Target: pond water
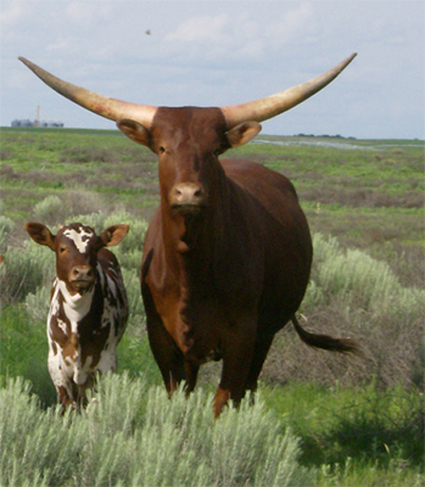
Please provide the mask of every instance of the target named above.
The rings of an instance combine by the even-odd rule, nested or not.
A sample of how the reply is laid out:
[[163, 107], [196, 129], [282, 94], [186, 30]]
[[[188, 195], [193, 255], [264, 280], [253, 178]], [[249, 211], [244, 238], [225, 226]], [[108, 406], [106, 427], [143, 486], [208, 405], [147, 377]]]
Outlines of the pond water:
[[341, 140], [343, 141], [338, 141], [332, 140], [326, 141], [322, 139], [318, 140], [310, 139], [312, 140], [278, 140], [256, 139], [254, 143], [277, 145], [282, 146], [304, 146], [302, 145], [319, 147], [343, 149], [352, 150], [356, 149], [365, 150], [384, 150], [390, 148], [405, 148], [420, 147], [425, 148], [424, 144], [413, 140], [412, 143], [403, 142], [402, 144], [392, 143], [379, 143], [375, 145], [359, 145], [355, 143], [355, 140], [351, 141]]

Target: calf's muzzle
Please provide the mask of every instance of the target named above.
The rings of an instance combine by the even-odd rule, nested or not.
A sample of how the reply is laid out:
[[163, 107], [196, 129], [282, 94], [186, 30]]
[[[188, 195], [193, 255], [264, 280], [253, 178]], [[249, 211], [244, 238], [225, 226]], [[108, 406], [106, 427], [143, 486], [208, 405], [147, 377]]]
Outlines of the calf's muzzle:
[[95, 279], [95, 271], [91, 266], [87, 265], [80, 265], [73, 267], [70, 273], [70, 283], [79, 291], [84, 291], [88, 289], [93, 283]]

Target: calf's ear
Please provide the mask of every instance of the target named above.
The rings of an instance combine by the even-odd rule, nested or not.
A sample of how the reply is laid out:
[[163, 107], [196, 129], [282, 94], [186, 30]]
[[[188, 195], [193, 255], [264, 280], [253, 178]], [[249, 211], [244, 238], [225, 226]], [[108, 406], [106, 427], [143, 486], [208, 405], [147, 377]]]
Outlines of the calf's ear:
[[40, 223], [32, 222], [28, 222], [23, 226], [33, 240], [38, 244], [47, 246], [53, 250], [54, 250], [54, 241], [55, 237], [46, 226]]
[[238, 125], [229, 130], [226, 135], [229, 143], [231, 147], [237, 147], [245, 144], [254, 138], [261, 130], [261, 125], [257, 122], [252, 121], [250, 122], [246, 122]]
[[100, 238], [103, 244], [108, 247], [114, 246], [120, 243], [129, 231], [129, 225], [123, 224], [114, 225], [109, 227], [105, 230], [104, 230], [100, 236]]

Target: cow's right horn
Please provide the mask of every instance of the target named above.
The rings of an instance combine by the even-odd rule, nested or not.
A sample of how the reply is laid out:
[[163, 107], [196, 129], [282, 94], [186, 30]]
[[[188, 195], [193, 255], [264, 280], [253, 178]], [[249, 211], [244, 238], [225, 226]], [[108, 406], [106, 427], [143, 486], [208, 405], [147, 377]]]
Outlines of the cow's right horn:
[[137, 121], [146, 127], [150, 129], [157, 107], [126, 102], [104, 96], [67, 82], [60, 79], [51, 74], [23, 57], [17, 58], [21, 61], [39, 77], [45, 83], [60, 94], [81, 106], [101, 116], [115, 121], [123, 119], [129, 119]]
[[342, 72], [345, 68], [355, 57], [356, 52], [325, 73], [311, 80], [276, 94], [258, 100], [240, 104], [222, 107], [221, 109], [225, 118], [227, 127], [229, 130], [239, 124], [250, 121], [262, 122], [282, 113], [294, 107], [319, 91], [326, 86]]

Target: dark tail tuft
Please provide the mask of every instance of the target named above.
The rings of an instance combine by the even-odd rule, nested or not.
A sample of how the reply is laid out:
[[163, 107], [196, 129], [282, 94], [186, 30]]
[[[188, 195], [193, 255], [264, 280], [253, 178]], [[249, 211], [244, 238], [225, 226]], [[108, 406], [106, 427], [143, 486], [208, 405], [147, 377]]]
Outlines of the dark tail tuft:
[[294, 315], [291, 319], [296, 331], [303, 342], [312, 347], [323, 349], [334, 352], [347, 353], [352, 353], [361, 355], [361, 351], [358, 343], [354, 339], [348, 338], [334, 338], [327, 335], [310, 333], [303, 329]]

